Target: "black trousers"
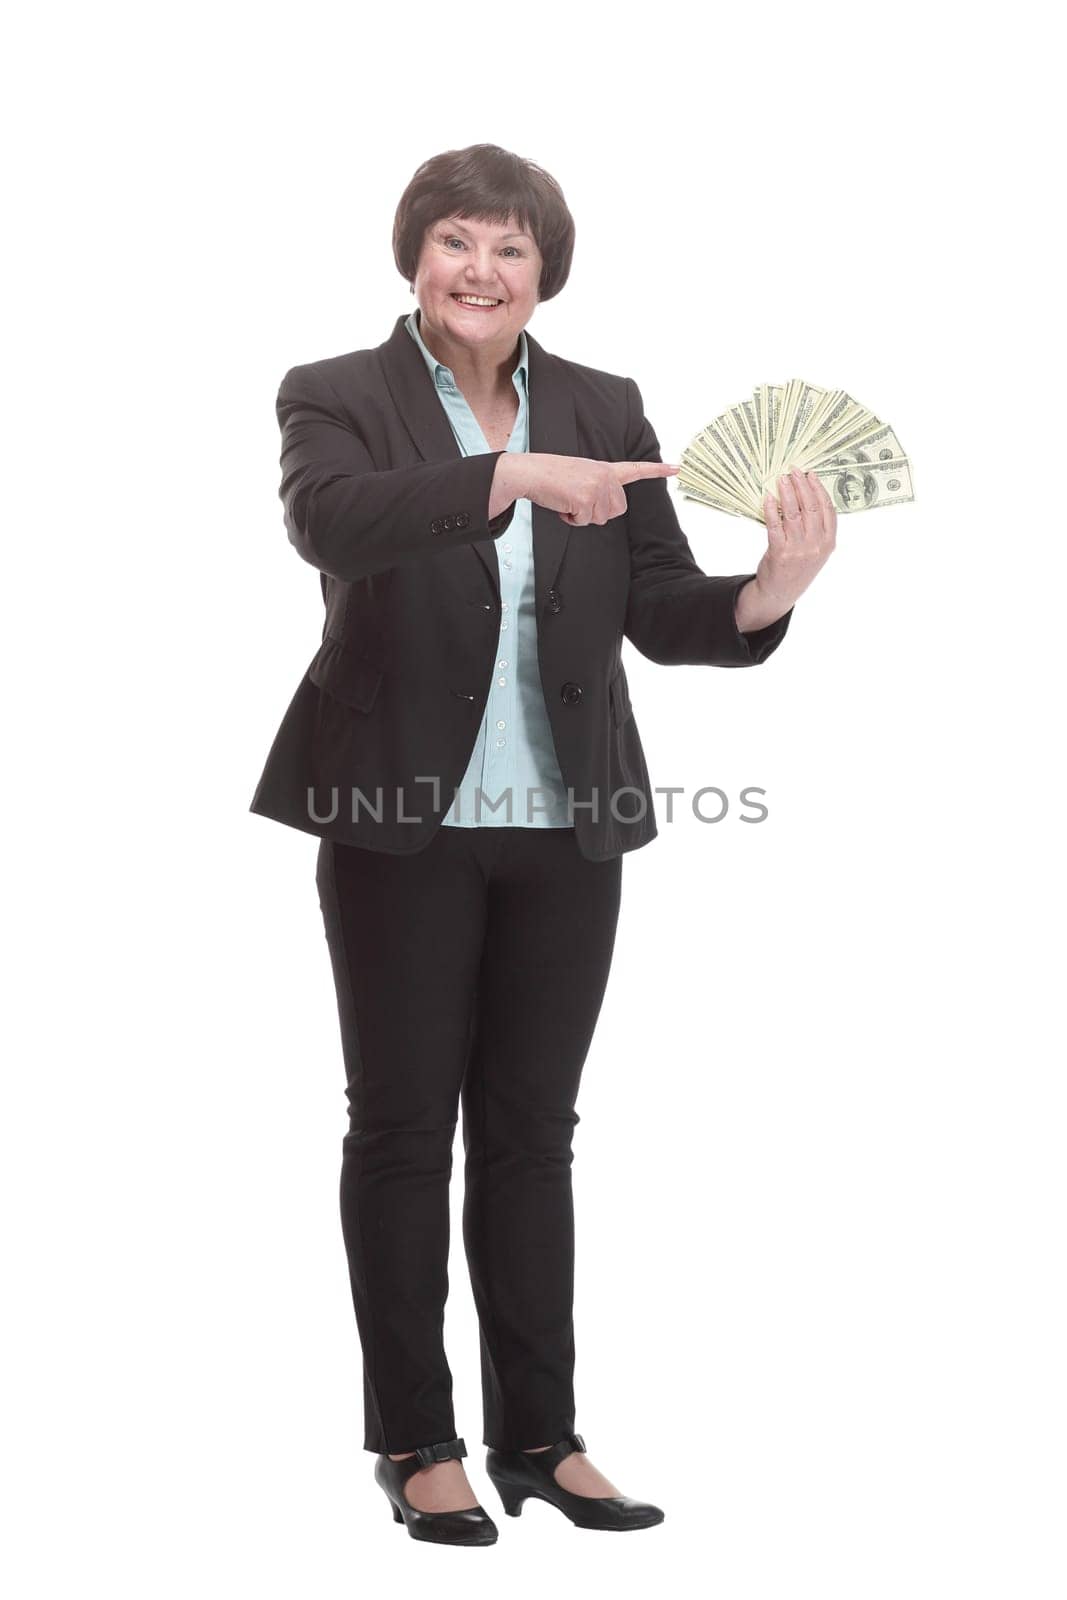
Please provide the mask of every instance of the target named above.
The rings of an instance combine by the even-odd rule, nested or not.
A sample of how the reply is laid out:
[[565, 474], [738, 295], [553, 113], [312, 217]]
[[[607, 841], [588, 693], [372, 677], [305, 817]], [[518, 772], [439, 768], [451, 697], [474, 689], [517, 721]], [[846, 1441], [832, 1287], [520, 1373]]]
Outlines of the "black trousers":
[[521, 1450], [554, 1442], [575, 1427], [573, 1302], [574, 1218], [571, 1176], [576, 1097], [610, 970], [620, 903], [622, 856], [594, 863], [581, 855], [573, 828], [441, 827], [424, 850], [407, 857], [321, 840], [316, 881], [337, 992], [348, 1100], [340, 1189], [342, 1226], [362, 1356], [365, 1449], [395, 1454], [456, 1437], [451, 1376], [442, 1343], [450, 1234], [449, 1195], [454, 1135], [462, 1102], [465, 1159], [464, 1244], [479, 1321], [485, 1445]]

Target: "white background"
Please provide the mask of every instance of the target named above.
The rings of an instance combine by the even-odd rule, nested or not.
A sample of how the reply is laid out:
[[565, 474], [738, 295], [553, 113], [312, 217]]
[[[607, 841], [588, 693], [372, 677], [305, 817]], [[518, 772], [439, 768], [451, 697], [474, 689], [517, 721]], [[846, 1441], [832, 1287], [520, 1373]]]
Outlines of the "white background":
[[[12, 25], [5, 116], [13, 217], [5, 368], [7, 904], [11, 933], [3, 1159], [8, 1590], [21, 1596], [336, 1596], [430, 1585], [437, 1594], [646, 1593], [661, 1582], [730, 1600], [1062, 1597], [1065, 1394], [1061, 869], [1062, 364], [1058, 76], [1034, 6], [1014, 5], [998, 25], [936, 5], [698, 8], [215, 6], [52, 6]], [[664, 1524], [624, 1540], [579, 1530], [543, 1503], [506, 1519], [484, 1473], [476, 1331], [456, 1208], [446, 1335], [472, 1483], [502, 1530], [491, 1554], [418, 1546], [394, 1523], [363, 1448], [359, 1358], [337, 1210], [344, 1079], [333, 987], [313, 878], [316, 841], [246, 811], [272, 737], [320, 635], [319, 578], [287, 544], [279, 499], [274, 394], [288, 366], [382, 342], [414, 302], [390, 255], [393, 210], [418, 163], [478, 140], [503, 144], [555, 174], [578, 224], [571, 281], [530, 323], [548, 351], [637, 379], [667, 459], [755, 383], [796, 377], [847, 390], [894, 426], [915, 468], [915, 503], [841, 520], [838, 547], [769, 663], [748, 673], [654, 666], [627, 645], [624, 657], [653, 783], [767, 789], [767, 823], [678, 821], [626, 862], [616, 961], [580, 1098], [574, 1174], [578, 1218], [577, 1421], [594, 1461], [626, 1492], [665, 1506]], [[677, 499], [683, 527], [706, 571], [753, 571], [762, 530]]]

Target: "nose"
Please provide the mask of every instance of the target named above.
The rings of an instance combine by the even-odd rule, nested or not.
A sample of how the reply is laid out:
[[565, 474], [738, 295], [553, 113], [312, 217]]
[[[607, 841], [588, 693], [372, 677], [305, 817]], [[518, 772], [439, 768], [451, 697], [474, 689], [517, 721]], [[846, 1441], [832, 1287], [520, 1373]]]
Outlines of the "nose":
[[474, 260], [469, 260], [466, 272], [470, 292], [496, 295], [495, 289], [486, 289], [478, 286], [495, 282], [495, 268], [488, 250], [484, 256], [480, 255]]

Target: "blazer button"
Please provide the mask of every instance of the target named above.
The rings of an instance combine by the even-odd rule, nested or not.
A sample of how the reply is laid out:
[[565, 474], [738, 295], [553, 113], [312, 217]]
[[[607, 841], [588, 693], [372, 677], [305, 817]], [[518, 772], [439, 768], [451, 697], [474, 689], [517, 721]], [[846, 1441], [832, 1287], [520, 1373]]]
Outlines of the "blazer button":
[[440, 519], [434, 519], [430, 525], [430, 530], [433, 535], [439, 535], [442, 531], [442, 524]]
[[562, 602], [557, 590], [553, 588], [548, 591], [548, 600], [549, 610], [554, 613], [558, 613], [562, 607]]
[[457, 528], [466, 528], [470, 522], [470, 515], [464, 511], [455, 515], [455, 524]]
[[455, 528], [456, 524], [455, 516], [449, 515], [443, 519], [443, 525], [446, 530], [451, 530]]
[[581, 685], [573, 682], [565, 682], [561, 689], [561, 698], [566, 705], [575, 704], [581, 699], [583, 691]]

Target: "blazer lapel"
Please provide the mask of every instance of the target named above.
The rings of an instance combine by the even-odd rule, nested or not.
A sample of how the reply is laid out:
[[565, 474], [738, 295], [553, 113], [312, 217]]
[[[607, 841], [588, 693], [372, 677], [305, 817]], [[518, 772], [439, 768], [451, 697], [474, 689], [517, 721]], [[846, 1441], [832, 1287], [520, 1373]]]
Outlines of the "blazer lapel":
[[[392, 335], [378, 349], [387, 387], [419, 453], [425, 461], [463, 457], [420, 351], [405, 328], [407, 312], [396, 320]], [[561, 361], [543, 349], [527, 330], [530, 428], [529, 447], [531, 452], [578, 456], [579, 452], [573, 397]], [[539, 618], [557, 575], [571, 530], [557, 513], [534, 503], [532, 509], [536, 610]], [[487, 539], [466, 547], [485, 569], [499, 601], [499, 572], [495, 550]]]

